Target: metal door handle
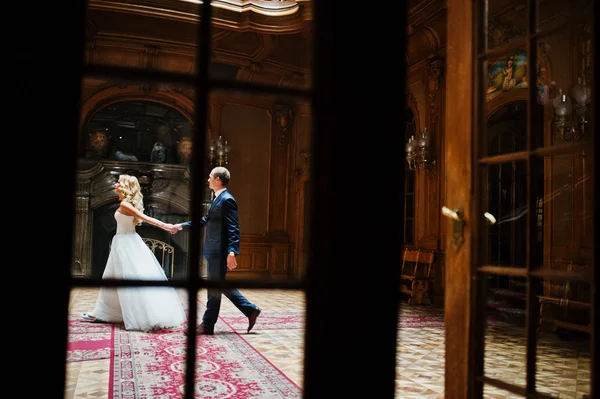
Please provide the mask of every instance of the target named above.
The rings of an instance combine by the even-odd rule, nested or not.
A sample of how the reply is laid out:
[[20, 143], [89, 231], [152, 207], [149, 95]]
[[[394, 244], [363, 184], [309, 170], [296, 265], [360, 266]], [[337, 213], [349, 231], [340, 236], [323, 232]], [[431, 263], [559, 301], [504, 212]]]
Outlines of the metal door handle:
[[463, 236], [465, 222], [464, 217], [464, 212], [462, 207], [456, 208], [454, 211], [445, 206], [442, 206], [442, 214], [452, 220], [452, 246], [457, 250], [460, 248], [464, 241], [464, 234]]
[[459, 208], [455, 210], [452, 210], [445, 206], [443, 206], [442, 209], [442, 214], [447, 217], [456, 221], [458, 221], [462, 220], [462, 208]]

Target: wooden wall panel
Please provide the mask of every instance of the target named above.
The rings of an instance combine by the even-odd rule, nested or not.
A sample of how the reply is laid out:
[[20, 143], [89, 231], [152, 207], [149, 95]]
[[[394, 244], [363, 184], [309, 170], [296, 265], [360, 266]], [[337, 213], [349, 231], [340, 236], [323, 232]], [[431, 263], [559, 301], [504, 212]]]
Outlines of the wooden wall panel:
[[270, 261], [270, 251], [266, 248], [254, 248], [248, 247], [247, 249], [252, 255], [252, 263], [250, 268], [255, 271], [267, 271]]
[[271, 112], [272, 118], [272, 128], [270, 161], [271, 183], [269, 189], [269, 195], [271, 202], [269, 209], [269, 218], [268, 229], [270, 234], [275, 234], [281, 236], [288, 236], [287, 225], [287, 211], [289, 196], [289, 181], [288, 177], [290, 172], [290, 144], [293, 133], [294, 119], [294, 111], [292, 106], [284, 104], [274, 104], [273, 108]]
[[305, 167], [305, 160], [302, 158], [301, 153], [310, 153], [310, 140], [312, 132], [312, 119], [311, 115], [305, 114], [296, 116], [296, 125], [295, 134], [296, 132], [295, 142], [296, 150], [294, 154], [294, 170], [300, 170]]
[[443, 166], [445, 146], [444, 112], [445, 83], [446, 31], [447, 21], [445, 2], [432, 1], [413, 10], [409, 18], [409, 49], [407, 57], [409, 62], [407, 77], [407, 93], [408, 103], [415, 115], [418, 133], [426, 128], [431, 138], [430, 159], [435, 160], [434, 177], [423, 171], [410, 172], [415, 174], [414, 247], [436, 251], [436, 258], [434, 267], [435, 279], [432, 295], [436, 306], [443, 306], [444, 290], [444, 252], [445, 243], [443, 242], [444, 226], [441, 222], [440, 209], [445, 202], [446, 192], [446, 172]]
[[240, 252], [238, 256], [238, 265], [236, 269], [237, 270], [247, 271], [252, 269], [254, 253], [244, 252]]
[[237, 104], [222, 104], [221, 110], [219, 134], [226, 138], [232, 147], [229, 158], [229, 168], [232, 176], [229, 188], [237, 201], [242, 235], [264, 235], [268, 228], [268, 216], [269, 201], [268, 192], [270, 172], [269, 158], [271, 129], [271, 119], [268, 110]]
[[273, 255], [272, 270], [272, 274], [287, 275], [288, 258], [289, 260], [288, 247], [286, 246], [275, 246], [272, 251]]
[[290, 242], [294, 247], [290, 260], [289, 274], [299, 278], [303, 277], [306, 271], [308, 255], [308, 222], [312, 199], [310, 195], [310, 159], [312, 136], [312, 119], [310, 107], [305, 103], [302, 107], [300, 103], [296, 108], [295, 127], [295, 134], [292, 139], [293, 167], [293, 173], [290, 177], [290, 198], [288, 231], [290, 235]]

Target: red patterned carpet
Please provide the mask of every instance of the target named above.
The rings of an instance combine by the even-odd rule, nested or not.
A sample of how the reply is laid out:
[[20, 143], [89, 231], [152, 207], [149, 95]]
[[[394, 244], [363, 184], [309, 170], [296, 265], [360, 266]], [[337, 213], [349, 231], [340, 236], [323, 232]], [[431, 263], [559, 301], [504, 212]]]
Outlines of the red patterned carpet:
[[[196, 374], [196, 397], [217, 399], [232, 398], [301, 398], [301, 389], [292, 382], [235, 332], [220, 330], [213, 336], [201, 336], [198, 343]], [[112, 378], [109, 390], [109, 397], [116, 399], [161, 398], [181, 397], [184, 389], [185, 354], [186, 342], [181, 329], [154, 333], [128, 332], [118, 326], [115, 335], [115, 355], [112, 360], [111, 369]]]
[[[123, 325], [103, 324], [84, 322], [75, 317], [69, 321], [69, 340], [67, 358], [69, 362], [110, 358], [110, 377], [108, 397], [112, 399], [180, 398], [184, 392], [186, 337], [183, 333], [186, 327], [147, 333], [136, 331], [126, 331]], [[260, 353], [226, 322], [222, 321], [216, 325], [214, 336], [199, 336], [198, 341], [196, 375], [196, 397], [217, 399], [284, 398], [298, 398], [302, 396], [301, 389]], [[204, 306], [199, 302], [200, 313], [204, 311]], [[248, 325], [246, 318], [243, 333]]]
[[67, 349], [67, 361], [72, 362], [90, 360], [107, 359], [111, 356], [111, 352], [113, 347], [113, 337], [115, 326], [108, 324], [98, 324], [83, 322], [77, 317], [70, 317], [68, 324], [69, 331]]

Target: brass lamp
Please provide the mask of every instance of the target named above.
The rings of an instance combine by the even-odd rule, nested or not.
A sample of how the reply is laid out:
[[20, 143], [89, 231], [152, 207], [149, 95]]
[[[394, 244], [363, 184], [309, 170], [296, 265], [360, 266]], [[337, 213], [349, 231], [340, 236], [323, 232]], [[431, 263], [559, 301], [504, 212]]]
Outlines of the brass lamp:
[[231, 148], [227, 141], [221, 136], [219, 136], [218, 140], [211, 140], [209, 147], [209, 163], [212, 168], [219, 166], [228, 167], [228, 155], [231, 149]]
[[588, 106], [591, 100], [591, 88], [586, 84], [585, 80], [578, 78], [578, 83], [571, 89], [571, 96], [575, 101], [576, 105], [573, 107], [571, 99], [560, 90], [557, 100], [554, 105], [555, 112], [554, 121], [554, 127], [562, 140], [567, 141], [573, 140], [578, 141], [582, 139], [587, 134], [588, 114]]
[[435, 164], [435, 160], [430, 160], [430, 137], [427, 132], [427, 128], [424, 128], [420, 135], [415, 140], [415, 136], [411, 136], [408, 141], [405, 148], [406, 152], [406, 160], [410, 170], [416, 170], [420, 169], [425, 170], [433, 179], [434, 175], [433, 167]]

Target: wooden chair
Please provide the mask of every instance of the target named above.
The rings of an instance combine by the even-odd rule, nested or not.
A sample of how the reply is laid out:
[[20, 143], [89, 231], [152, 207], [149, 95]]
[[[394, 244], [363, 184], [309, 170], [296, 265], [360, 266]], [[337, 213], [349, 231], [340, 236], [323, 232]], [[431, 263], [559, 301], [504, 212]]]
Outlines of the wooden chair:
[[[542, 332], [549, 328], [550, 331], [555, 332], [560, 328], [588, 333], [592, 332], [591, 321], [589, 317], [589, 312], [591, 308], [591, 303], [589, 300], [589, 283], [575, 283], [568, 281], [554, 281], [545, 279], [544, 284], [544, 295], [538, 295], [538, 299], [540, 303], [540, 312], [538, 332]], [[567, 273], [575, 273], [585, 275], [591, 275], [590, 265], [584, 264], [576, 264], [573, 262], [569, 262], [566, 268]]]
[[[429, 251], [417, 249], [410, 249], [406, 248], [404, 252], [401, 270], [401, 292], [412, 295], [408, 301], [408, 305], [423, 304], [427, 305], [431, 304], [430, 291], [434, 277], [433, 272], [433, 265], [435, 258], [433, 251]], [[410, 288], [407, 287], [410, 282]]]
[[401, 272], [401, 279], [407, 279], [411, 280], [415, 274], [416, 268], [418, 264], [419, 260], [420, 252], [418, 249], [414, 250], [406, 248], [404, 252], [403, 257]]

